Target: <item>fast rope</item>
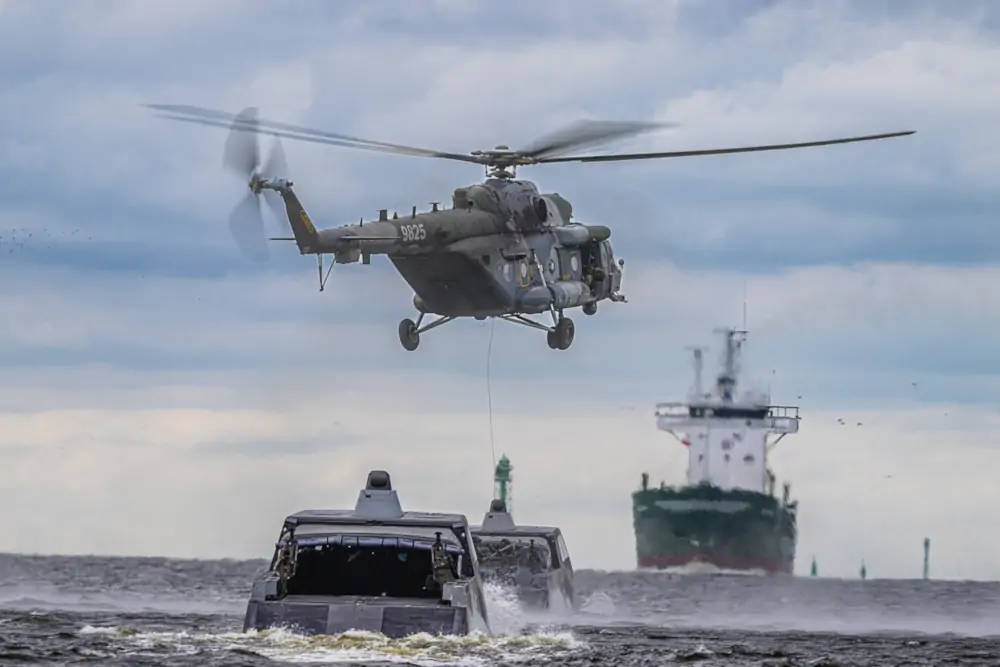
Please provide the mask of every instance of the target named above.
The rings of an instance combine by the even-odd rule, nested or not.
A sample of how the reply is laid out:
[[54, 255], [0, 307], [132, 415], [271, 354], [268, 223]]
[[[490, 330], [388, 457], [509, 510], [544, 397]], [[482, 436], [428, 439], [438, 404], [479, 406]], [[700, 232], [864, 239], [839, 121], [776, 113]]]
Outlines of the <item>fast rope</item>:
[[489, 436], [490, 446], [493, 463], [493, 469], [495, 470], [497, 463], [495, 452], [492, 401], [491, 378], [491, 357], [495, 323], [495, 318], [490, 318], [490, 328], [486, 362], [486, 376], [489, 422]]

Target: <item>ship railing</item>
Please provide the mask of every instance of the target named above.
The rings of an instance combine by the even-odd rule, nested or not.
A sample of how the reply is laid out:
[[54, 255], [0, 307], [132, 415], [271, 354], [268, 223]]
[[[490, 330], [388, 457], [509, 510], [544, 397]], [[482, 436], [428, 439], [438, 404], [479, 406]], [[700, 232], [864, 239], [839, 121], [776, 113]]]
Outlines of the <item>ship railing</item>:
[[[655, 416], [659, 417], [678, 418], [685, 418], [690, 416], [690, 412], [691, 404], [682, 402], [665, 402], [656, 404], [656, 409]], [[790, 406], [772, 405], [767, 408], [767, 417], [772, 419], [777, 418], [784, 420], [800, 420], [799, 407], [795, 406]], [[720, 405], [717, 408], [733, 409], [743, 407], [738, 404]], [[717, 407], [710, 404], [706, 404], [706, 407]]]
[[679, 402], [671, 402], [667, 403], [657, 403], [655, 417], [681, 418], [686, 418], [690, 416], [690, 408], [688, 404]]
[[785, 418], [799, 420], [800, 418], [798, 406], [776, 406], [769, 406], [768, 411], [768, 416], [774, 418]]

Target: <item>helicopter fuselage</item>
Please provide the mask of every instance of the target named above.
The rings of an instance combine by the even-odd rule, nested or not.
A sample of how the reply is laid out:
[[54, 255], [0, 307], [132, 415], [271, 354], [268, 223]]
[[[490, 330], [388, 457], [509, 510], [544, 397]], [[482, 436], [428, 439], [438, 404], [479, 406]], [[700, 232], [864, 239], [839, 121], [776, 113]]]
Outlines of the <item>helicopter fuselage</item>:
[[276, 183], [272, 186], [282, 195], [301, 254], [332, 254], [336, 263], [368, 262], [372, 254], [385, 254], [415, 294], [414, 305], [422, 313], [451, 317], [483, 317], [541, 313], [585, 306], [591, 315], [599, 301], [616, 298], [621, 282], [621, 268], [615, 263], [608, 227], [571, 223], [572, 205], [557, 194], [540, 194], [533, 182], [490, 178], [484, 183], [454, 190], [452, 207], [390, 218], [386, 210], [380, 211], [379, 220], [316, 231], [288, 183]]
[[[256, 259], [266, 259], [267, 251], [242, 231], [262, 240], [263, 223], [258, 195], [281, 194], [300, 254], [317, 254], [321, 292], [324, 288], [323, 255], [332, 254], [336, 263], [369, 262], [372, 254], [385, 254], [415, 292], [414, 302], [420, 313], [415, 322], [407, 318], [399, 323], [399, 339], [405, 350], [417, 350], [421, 334], [461, 316], [496, 317], [546, 331], [549, 348], [567, 350], [574, 340], [575, 324], [562, 310], [580, 306], [585, 314], [594, 315], [601, 300], [626, 301], [620, 292], [623, 262], [615, 263], [607, 227], [572, 223], [572, 205], [556, 193], [540, 194], [534, 183], [514, 178], [516, 167], [558, 163], [598, 163], [772, 151], [870, 141], [915, 134], [912, 130], [804, 142], [690, 150], [594, 155], [574, 154], [583, 148], [673, 125], [669, 123], [578, 121], [534, 142], [522, 150], [511, 150], [505, 145], [461, 154], [365, 139], [259, 118], [255, 106], [234, 114], [187, 105], [155, 104], [146, 106], [172, 119], [231, 129], [223, 153], [223, 163], [248, 180], [250, 192], [229, 217], [230, 230], [245, 253]], [[487, 168], [486, 182], [454, 190], [452, 209], [431, 211], [390, 220], [384, 208], [375, 222], [317, 231], [283, 175], [287, 167], [279, 137], [372, 151], [450, 160]], [[260, 161], [258, 134], [271, 134], [276, 140], [265, 162]], [[554, 319], [551, 328], [524, 316], [547, 311]], [[421, 326], [426, 314], [438, 314], [437, 320]]]

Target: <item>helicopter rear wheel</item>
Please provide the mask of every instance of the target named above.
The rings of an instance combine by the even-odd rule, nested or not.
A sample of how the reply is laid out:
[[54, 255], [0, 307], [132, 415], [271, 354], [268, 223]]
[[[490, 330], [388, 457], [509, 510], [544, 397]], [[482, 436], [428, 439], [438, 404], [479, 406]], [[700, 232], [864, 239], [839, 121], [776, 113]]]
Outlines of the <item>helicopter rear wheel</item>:
[[403, 347], [408, 351], [414, 351], [419, 347], [420, 338], [416, 323], [409, 319], [404, 319], [399, 324], [398, 332], [400, 341]]
[[582, 305], [582, 310], [585, 315], [591, 316], [596, 314], [598, 307], [597, 302], [589, 302]]
[[570, 347], [574, 339], [575, 333], [575, 327], [573, 321], [569, 318], [565, 317], [561, 317], [558, 321], [555, 328], [549, 335], [549, 344], [551, 348], [555, 344], [554, 349], [566, 350]]

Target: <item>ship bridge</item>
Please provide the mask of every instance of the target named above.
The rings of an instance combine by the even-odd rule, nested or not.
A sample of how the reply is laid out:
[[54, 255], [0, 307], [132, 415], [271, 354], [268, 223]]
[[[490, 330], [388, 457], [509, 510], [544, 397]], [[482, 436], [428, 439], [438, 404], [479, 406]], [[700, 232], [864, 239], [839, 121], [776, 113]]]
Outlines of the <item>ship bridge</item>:
[[661, 430], [671, 432], [703, 425], [706, 419], [733, 420], [744, 420], [748, 426], [767, 429], [770, 433], [781, 434], [793, 434], [798, 432], [800, 418], [798, 406], [743, 406], [731, 404], [692, 404], [681, 402], [665, 402], [656, 404], [657, 427]]
[[[798, 433], [800, 419], [798, 406], [771, 405], [769, 392], [751, 390], [739, 395], [740, 358], [746, 332], [727, 329], [721, 331], [724, 335], [725, 346], [721, 366], [716, 376], [713, 391], [702, 390], [702, 348], [694, 348], [695, 384], [687, 402], [669, 402], [657, 404], [655, 413], [658, 429], [669, 433], [688, 448], [688, 462], [687, 481], [689, 485], [708, 485], [726, 489], [736, 489], [773, 494], [775, 479], [767, 464], [767, 455], [785, 435]], [[774, 434], [778, 438], [768, 441]]]

